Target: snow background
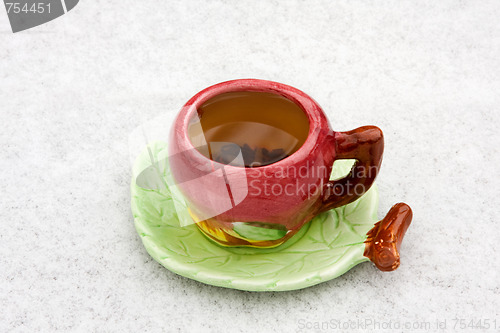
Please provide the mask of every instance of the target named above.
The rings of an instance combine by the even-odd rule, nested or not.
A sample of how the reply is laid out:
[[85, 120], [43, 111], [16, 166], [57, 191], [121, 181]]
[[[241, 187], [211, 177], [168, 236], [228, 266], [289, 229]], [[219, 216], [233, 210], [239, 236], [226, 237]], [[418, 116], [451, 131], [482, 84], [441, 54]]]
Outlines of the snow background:
[[[499, 240], [498, 221], [500, 93], [500, 2], [496, 1], [248, 1], [95, 1], [81, 1], [71, 12], [44, 25], [13, 35], [5, 12], [0, 8], [0, 167], [1, 200], [0, 205], [0, 331], [135, 331], [290, 332], [341, 331], [332, 324], [353, 322], [352, 331], [378, 327], [360, 325], [371, 322], [392, 323], [389, 328], [430, 322], [433, 332], [437, 321], [446, 321], [448, 331], [454, 329], [455, 319], [495, 321], [499, 328], [499, 261], [494, 252]], [[394, 272], [382, 273], [369, 263], [361, 264], [339, 278], [298, 292], [252, 293], [209, 286], [172, 274], [150, 258], [135, 231], [130, 210], [128, 136], [142, 121], [166, 112], [172, 116], [197, 91], [221, 81], [249, 77], [278, 81], [297, 87], [312, 96], [325, 109], [335, 130], [342, 131], [373, 123], [384, 130], [386, 146], [379, 182], [381, 219], [394, 203], [402, 201], [413, 206], [414, 220], [403, 243], [401, 268]]]

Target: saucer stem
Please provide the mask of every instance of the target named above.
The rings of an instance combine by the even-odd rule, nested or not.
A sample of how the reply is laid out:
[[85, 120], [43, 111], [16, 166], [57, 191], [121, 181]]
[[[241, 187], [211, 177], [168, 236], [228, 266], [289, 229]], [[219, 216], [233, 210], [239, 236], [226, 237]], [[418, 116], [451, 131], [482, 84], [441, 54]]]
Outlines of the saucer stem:
[[411, 223], [412, 217], [412, 210], [406, 203], [398, 203], [392, 207], [384, 219], [376, 223], [374, 227], [367, 233], [367, 238], [365, 242], [365, 247], [364, 256], [368, 258], [382, 271], [392, 271], [398, 268], [400, 264], [400, 256], [399, 252], [402, 241], [407, 229]]

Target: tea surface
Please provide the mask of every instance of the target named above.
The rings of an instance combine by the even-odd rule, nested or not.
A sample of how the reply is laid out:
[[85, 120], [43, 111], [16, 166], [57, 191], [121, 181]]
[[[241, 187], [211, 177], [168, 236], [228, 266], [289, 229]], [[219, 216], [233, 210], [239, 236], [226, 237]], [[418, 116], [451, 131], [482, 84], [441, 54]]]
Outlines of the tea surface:
[[232, 92], [221, 94], [210, 99], [201, 105], [198, 109], [198, 119], [193, 119], [189, 127], [189, 133], [191, 141], [200, 152], [208, 158], [221, 163], [249, 167], [256, 167], [274, 163], [291, 155], [301, 147], [307, 138], [309, 130], [309, 121], [303, 110], [294, 102], [280, 95], [271, 93], [250, 92]]

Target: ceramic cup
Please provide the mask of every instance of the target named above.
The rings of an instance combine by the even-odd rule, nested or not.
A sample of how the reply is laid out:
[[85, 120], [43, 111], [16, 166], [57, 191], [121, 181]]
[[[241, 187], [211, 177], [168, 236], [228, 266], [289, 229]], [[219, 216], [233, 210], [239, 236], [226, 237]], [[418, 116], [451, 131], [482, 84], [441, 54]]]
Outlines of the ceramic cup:
[[[188, 203], [191, 215], [198, 226], [206, 235], [220, 244], [230, 246], [274, 247], [286, 241], [317, 214], [353, 202], [365, 193], [372, 185], [381, 165], [384, 143], [382, 130], [374, 126], [364, 126], [348, 132], [334, 132], [321, 107], [309, 96], [296, 88], [280, 83], [254, 79], [240, 79], [217, 84], [200, 91], [186, 103], [176, 118], [171, 131], [169, 146], [169, 163], [173, 178]], [[205, 157], [189, 138], [188, 127], [198, 120], [198, 108], [206, 101], [220, 94], [243, 91], [266, 92], [282, 96], [297, 104], [305, 114], [309, 122], [309, 130], [307, 138], [301, 147], [288, 157], [275, 163], [253, 168], [222, 164]], [[350, 173], [343, 178], [331, 181], [330, 176], [334, 160], [352, 158], [355, 162]]]

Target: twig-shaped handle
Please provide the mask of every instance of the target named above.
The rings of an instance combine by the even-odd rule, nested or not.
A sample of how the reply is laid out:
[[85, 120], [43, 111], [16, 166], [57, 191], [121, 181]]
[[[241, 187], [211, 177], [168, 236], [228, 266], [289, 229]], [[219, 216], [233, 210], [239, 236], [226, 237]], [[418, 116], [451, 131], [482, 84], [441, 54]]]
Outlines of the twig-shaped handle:
[[400, 264], [400, 257], [399, 250], [406, 231], [411, 223], [413, 214], [411, 209], [406, 203], [398, 203], [392, 207], [384, 219], [376, 223], [374, 227], [367, 233], [367, 238], [365, 242], [365, 247], [364, 256], [368, 258], [382, 271], [392, 271], [398, 268]]

